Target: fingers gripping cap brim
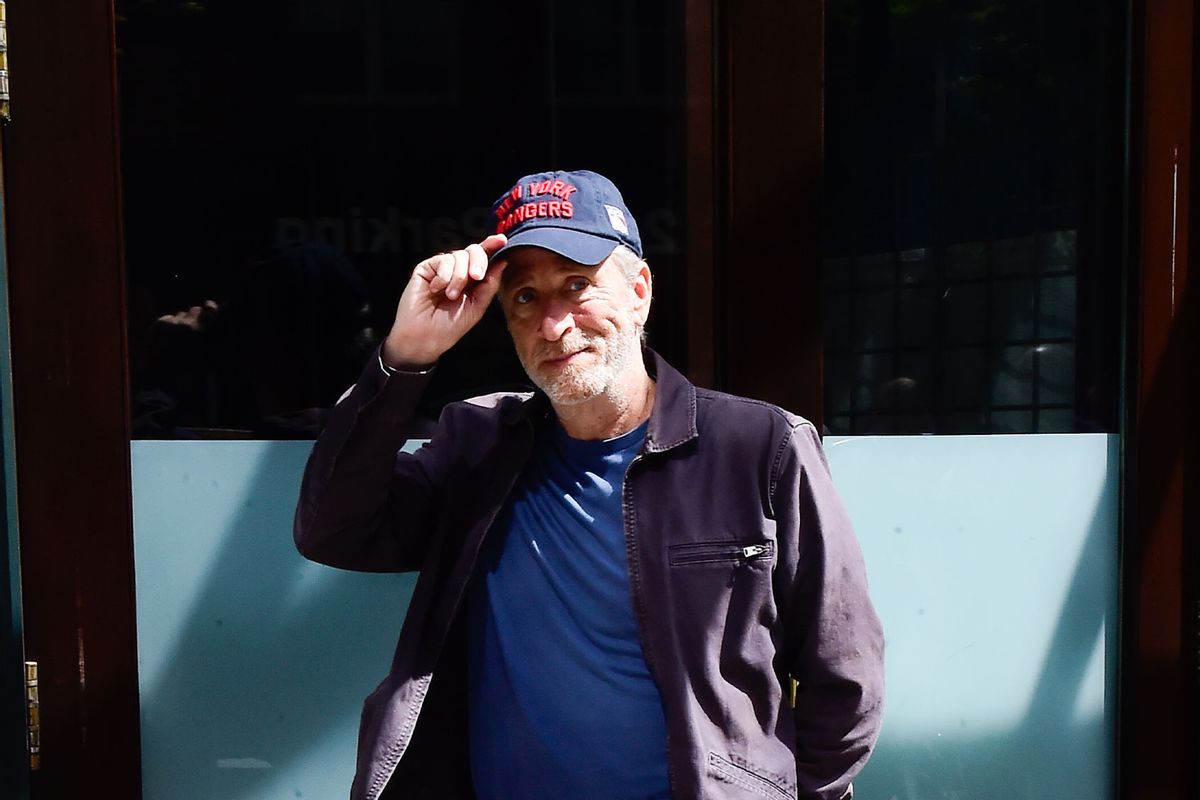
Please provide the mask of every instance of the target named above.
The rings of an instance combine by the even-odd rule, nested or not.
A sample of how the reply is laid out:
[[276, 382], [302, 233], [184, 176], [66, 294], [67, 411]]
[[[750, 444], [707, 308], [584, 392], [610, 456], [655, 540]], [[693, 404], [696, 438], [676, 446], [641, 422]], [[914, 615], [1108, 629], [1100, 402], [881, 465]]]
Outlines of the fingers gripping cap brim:
[[548, 227], [540, 227], [513, 235], [504, 246], [491, 256], [490, 261], [494, 261], [510, 250], [522, 246], [537, 246], [556, 253], [580, 264], [593, 265], [599, 264], [609, 257], [620, 242], [615, 240], [574, 230]]

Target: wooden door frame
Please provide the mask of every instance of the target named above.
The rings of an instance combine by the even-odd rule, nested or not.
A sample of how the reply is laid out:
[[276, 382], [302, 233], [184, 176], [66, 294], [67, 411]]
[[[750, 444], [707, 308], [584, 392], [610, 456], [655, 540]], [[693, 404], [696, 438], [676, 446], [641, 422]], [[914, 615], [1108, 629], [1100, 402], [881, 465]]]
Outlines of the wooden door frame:
[[102, 788], [106, 796], [140, 797], [140, 743], [134, 596], [125, 333], [125, 286], [122, 255], [113, 4], [107, 0], [41, 0], [8, 5], [14, 119], [3, 132], [6, 179], [8, 292], [10, 300], [19, 517], [26, 658], [39, 662], [42, 733], [41, 769], [30, 776], [34, 798], [82, 797]]
[[[821, 430], [823, 415], [822, 247], [825, 1], [821, 0], [711, 0], [713, 47], [709, 84], [698, 82], [695, 96], [689, 85], [689, 100], [706, 99], [711, 103], [711, 193], [688, 191], [688, 201], [704, 203], [697, 213], [711, 213], [708, 235], [702, 220], [690, 218], [689, 258], [716, 255], [695, 291], [714, 308], [711, 373], [696, 375], [701, 383], [711, 374], [713, 384], [724, 390], [772, 402], [808, 418]], [[689, 123], [689, 133], [703, 133], [703, 119]], [[700, 158], [708, 148], [689, 149], [689, 156]], [[706, 172], [697, 168], [688, 176], [703, 179]], [[696, 347], [702, 347], [700, 331], [693, 331]]]
[[1200, 232], [1200, 203], [1191, 202], [1200, 185], [1195, 157], [1197, 84], [1198, 19], [1192, 0], [1145, 0], [1131, 4], [1131, 159], [1130, 262], [1127, 306], [1123, 519], [1118, 785], [1121, 798], [1194, 798], [1200, 791], [1196, 763], [1198, 736], [1197, 648], [1200, 638], [1197, 574], [1200, 482], [1197, 477], [1195, 402], [1197, 288], [1187, 278], [1197, 258], [1191, 243]]
[[[12, 404], [11, 357], [7, 288], [7, 264], [0, 262], [0, 497], [3, 508], [0, 512], [0, 623], [5, 626], [4, 639], [0, 643], [0, 720], [25, 720], [27, 712], [20, 582], [20, 553], [17, 539], [19, 527], [16, 520], [14, 442], [11, 410]], [[27, 800], [29, 796], [29, 745], [26, 726], [14, 724], [0, 728], [0, 786], [5, 786], [15, 795], [14, 800]], [[0, 226], [0, 249], [4, 249], [4, 230]], [[3, 140], [0, 136], [0, 166], [3, 160]], [[0, 167], [0, 191], [4, 185]], [[0, 192], [0, 213], [3, 208], [3, 198]]]

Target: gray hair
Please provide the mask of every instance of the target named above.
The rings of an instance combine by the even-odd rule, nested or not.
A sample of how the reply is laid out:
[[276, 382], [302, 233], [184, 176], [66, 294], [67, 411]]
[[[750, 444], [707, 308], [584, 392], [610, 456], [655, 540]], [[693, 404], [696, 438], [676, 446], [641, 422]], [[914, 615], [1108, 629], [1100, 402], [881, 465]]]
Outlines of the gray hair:
[[[632, 283], [646, 262], [627, 246], [620, 243], [613, 251], [610, 257], [619, 268], [624, 276]], [[645, 326], [640, 326], [639, 331], [639, 337], [642, 345], [646, 345], [647, 333]]]
[[621, 270], [627, 279], [632, 281], [640, 271], [641, 267], [645, 262], [627, 246], [619, 243], [613, 251], [610, 257]]

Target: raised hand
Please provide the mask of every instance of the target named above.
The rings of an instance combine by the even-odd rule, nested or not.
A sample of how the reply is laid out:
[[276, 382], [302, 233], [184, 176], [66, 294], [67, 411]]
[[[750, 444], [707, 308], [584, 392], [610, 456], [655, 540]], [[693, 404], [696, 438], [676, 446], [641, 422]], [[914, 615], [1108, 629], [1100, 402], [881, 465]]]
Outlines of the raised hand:
[[400, 298], [393, 326], [383, 344], [382, 357], [386, 365], [399, 368], [425, 367], [433, 363], [479, 321], [498, 289], [505, 262], [500, 261], [489, 266], [489, 257], [508, 241], [503, 234], [494, 234], [461, 250], [436, 255], [418, 263]]

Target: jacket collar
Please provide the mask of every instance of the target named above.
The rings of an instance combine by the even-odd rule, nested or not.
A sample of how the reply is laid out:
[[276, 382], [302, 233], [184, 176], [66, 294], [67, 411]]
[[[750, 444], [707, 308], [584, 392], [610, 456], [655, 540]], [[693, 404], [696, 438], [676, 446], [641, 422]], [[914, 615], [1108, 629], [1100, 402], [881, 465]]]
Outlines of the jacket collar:
[[[643, 356], [647, 371], [656, 384], [655, 399], [648, 425], [644, 451], [654, 453], [669, 450], [697, 437], [698, 433], [696, 422], [696, 388], [680, 373], [650, 348], [643, 348]], [[515, 403], [502, 410], [502, 418], [511, 425], [527, 419], [532, 420], [540, 419], [553, 409], [544, 392], [536, 391], [525, 402]]]
[[643, 354], [647, 370], [656, 383], [655, 399], [648, 425], [645, 447], [645, 452], [662, 452], [678, 446], [698, 436], [696, 421], [697, 414], [696, 389], [686, 378], [650, 348], [643, 348]]

